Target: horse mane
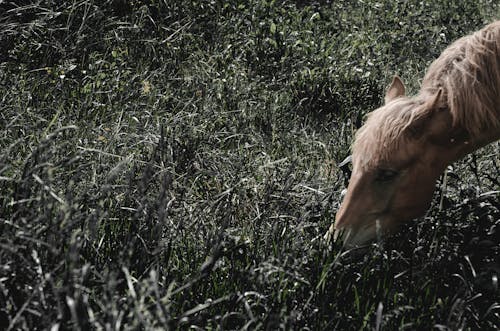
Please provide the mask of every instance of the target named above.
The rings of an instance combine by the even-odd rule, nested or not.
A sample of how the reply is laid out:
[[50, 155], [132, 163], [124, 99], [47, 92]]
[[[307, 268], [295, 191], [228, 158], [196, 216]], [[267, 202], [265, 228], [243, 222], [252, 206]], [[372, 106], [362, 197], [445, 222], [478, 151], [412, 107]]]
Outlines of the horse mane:
[[389, 159], [392, 154], [411, 139], [411, 135], [405, 134], [412, 123], [427, 116], [432, 109], [425, 106], [440, 91], [439, 100], [450, 112], [454, 126], [458, 126], [465, 129], [471, 138], [478, 137], [483, 130], [500, 129], [500, 20], [471, 35], [460, 38], [447, 48], [430, 66], [424, 78], [420, 92], [417, 96], [411, 98], [404, 96], [396, 98], [377, 110], [369, 114], [365, 125], [358, 130], [353, 148], [364, 160], [357, 160], [363, 165]]
[[497, 21], [470, 35], [459, 39], [444, 51], [439, 58], [434, 61], [429, 68], [423, 80], [421, 93], [432, 93], [441, 88], [453, 119], [453, 125], [465, 128], [471, 137], [477, 137], [484, 129], [500, 128], [500, 21]]

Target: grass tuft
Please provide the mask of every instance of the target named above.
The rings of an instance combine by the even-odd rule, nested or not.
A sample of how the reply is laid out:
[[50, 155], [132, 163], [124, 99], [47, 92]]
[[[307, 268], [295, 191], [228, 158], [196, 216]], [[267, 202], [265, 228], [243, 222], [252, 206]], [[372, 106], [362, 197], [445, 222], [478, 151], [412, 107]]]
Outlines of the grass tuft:
[[326, 1], [147, 1], [31, 0], [22, 2], [0, 1], [0, 292], [0, 325], [7, 330], [24, 329], [306, 329], [494, 330], [499, 324], [500, 209], [498, 202], [498, 142], [471, 155], [448, 169], [446, 185], [439, 182], [432, 208], [422, 220], [409, 223], [402, 232], [363, 251], [343, 251], [338, 242], [328, 246], [322, 239], [337, 210], [346, 181], [337, 165], [348, 155], [352, 135], [367, 113], [380, 105], [386, 85], [394, 73], [400, 74], [414, 93], [428, 65], [449, 43], [500, 16], [496, 1]]

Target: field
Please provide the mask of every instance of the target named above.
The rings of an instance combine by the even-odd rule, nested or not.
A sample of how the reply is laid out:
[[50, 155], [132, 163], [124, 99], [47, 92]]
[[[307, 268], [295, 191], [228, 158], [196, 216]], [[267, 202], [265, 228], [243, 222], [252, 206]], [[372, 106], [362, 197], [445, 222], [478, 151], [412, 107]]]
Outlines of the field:
[[177, 329], [206, 330], [264, 329], [303, 330], [496, 330], [500, 324], [500, 179], [499, 142], [492, 144], [448, 168], [446, 179], [437, 183], [435, 197], [427, 215], [406, 225], [398, 234], [362, 250], [344, 251], [339, 242], [327, 243], [322, 239], [337, 211], [347, 179], [337, 165], [348, 155], [353, 136], [366, 114], [381, 105], [386, 88], [394, 74], [400, 74], [412, 94], [417, 92], [426, 67], [454, 40], [500, 18], [500, 4], [495, 0], [398, 1], [150, 0], [72, 0], [0, 1], [0, 330], [154, 330]]

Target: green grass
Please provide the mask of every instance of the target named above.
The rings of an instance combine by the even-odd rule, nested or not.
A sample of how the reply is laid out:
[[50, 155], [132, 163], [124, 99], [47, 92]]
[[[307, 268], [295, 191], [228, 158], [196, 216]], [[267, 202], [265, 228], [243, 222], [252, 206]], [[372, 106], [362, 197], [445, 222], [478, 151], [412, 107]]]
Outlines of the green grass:
[[118, 0], [30, 1], [21, 6], [6, 0], [0, 4], [0, 323], [6, 329], [199, 329], [432, 330], [494, 330], [500, 323], [499, 277], [500, 269], [500, 211], [498, 196], [499, 170], [497, 142], [449, 168], [446, 188], [438, 190], [428, 215], [382, 243], [373, 245], [362, 254], [342, 251], [338, 243], [329, 246], [321, 239], [334, 218], [346, 180], [336, 165], [348, 155], [352, 136], [366, 114], [380, 105], [386, 85], [395, 73], [401, 75], [412, 93], [417, 91], [426, 68], [450, 42], [500, 17], [500, 8], [495, 1], [284, 1]]

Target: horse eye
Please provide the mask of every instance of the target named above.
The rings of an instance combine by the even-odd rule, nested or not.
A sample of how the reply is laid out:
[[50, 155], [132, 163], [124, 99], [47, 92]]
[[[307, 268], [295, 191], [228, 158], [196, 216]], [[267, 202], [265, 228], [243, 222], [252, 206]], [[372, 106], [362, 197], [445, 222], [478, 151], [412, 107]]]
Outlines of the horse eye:
[[388, 169], [381, 169], [379, 170], [378, 171], [375, 180], [379, 182], [387, 182], [391, 181], [396, 178], [399, 173], [399, 172], [394, 170]]

